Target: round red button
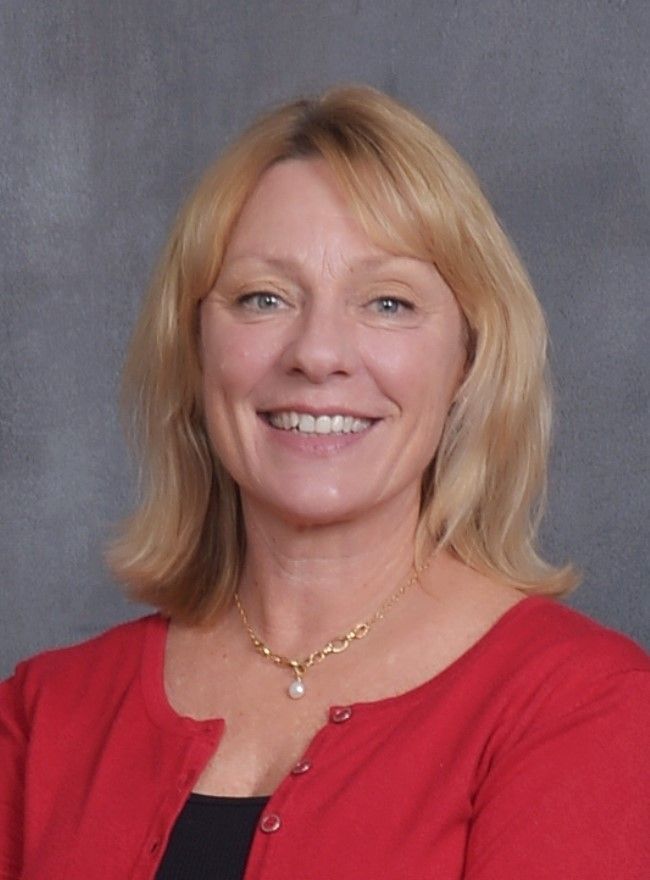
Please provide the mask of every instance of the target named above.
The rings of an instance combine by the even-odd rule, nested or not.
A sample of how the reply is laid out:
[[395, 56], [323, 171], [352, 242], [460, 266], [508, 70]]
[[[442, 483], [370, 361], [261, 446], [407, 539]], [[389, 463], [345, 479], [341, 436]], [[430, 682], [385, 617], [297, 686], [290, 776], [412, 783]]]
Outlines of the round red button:
[[271, 813], [265, 815], [260, 822], [260, 828], [263, 833], [274, 833], [281, 827], [281, 819], [277, 814]]
[[299, 775], [304, 773], [308, 771], [312, 766], [310, 760], [304, 759], [297, 762], [292, 768], [291, 773], [295, 775]]
[[351, 707], [348, 706], [344, 707], [336, 707], [331, 710], [330, 718], [332, 722], [337, 723], [341, 723], [346, 721], [350, 719], [352, 715], [352, 711]]

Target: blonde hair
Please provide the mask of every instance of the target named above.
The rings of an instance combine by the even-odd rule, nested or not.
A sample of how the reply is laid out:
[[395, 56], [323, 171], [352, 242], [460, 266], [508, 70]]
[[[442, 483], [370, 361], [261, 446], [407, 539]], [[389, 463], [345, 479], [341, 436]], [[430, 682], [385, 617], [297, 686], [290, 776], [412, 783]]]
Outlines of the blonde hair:
[[440, 443], [424, 475], [416, 551], [418, 561], [433, 547], [447, 547], [473, 568], [533, 593], [560, 594], [576, 582], [571, 567], [556, 568], [541, 559], [534, 546], [543, 506], [551, 411], [546, 355], [547, 333], [543, 314], [526, 273], [470, 169], [440, 135], [404, 106], [369, 86], [331, 88], [318, 98], [291, 101], [256, 120], [205, 175], [176, 221], [134, 333], [124, 373], [124, 401], [131, 437], [141, 464], [141, 504], [109, 551], [109, 563], [136, 600], [150, 603], [174, 618], [195, 623], [210, 622], [230, 603], [241, 573], [246, 548], [238, 488], [210, 448], [202, 413], [198, 351], [198, 305], [216, 281], [228, 239], [242, 207], [266, 169], [288, 158], [317, 157], [326, 160], [368, 236], [388, 249], [433, 262], [456, 296], [467, 323], [468, 370], [449, 413]]

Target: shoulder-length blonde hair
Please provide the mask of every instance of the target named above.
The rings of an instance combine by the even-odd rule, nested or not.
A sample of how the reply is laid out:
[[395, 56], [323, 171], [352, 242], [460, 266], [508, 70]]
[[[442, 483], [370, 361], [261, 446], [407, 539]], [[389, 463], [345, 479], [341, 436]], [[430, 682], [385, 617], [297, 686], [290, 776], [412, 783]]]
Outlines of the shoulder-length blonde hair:
[[416, 549], [417, 560], [433, 547], [447, 547], [473, 568], [530, 592], [558, 594], [570, 588], [576, 578], [569, 566], [558, 570], [539, 558], [534, 545], [543, 503], [551, 414], [546, 358], [547, 332], [543, 315], [526, 273], [469, 168], [442, 137], [403, 105], [368, 86], [333, 87], [317, 98], [292, 101], [257, 119], [207, 172], [178, 217], [135, 330], [125, 368], [124, 399], [131, 436], [141, 464], [141, 504], [109, 551], [109, 564], [137, 600], [152, 604], [171, 617], [193, 623], [210, 622], [231, 602], [242, 568], [246, 544], [238, 488], [210, 448], [202, 412], [197, 332], [199, 303], [215, 284], [230, 233], [245, 202], [266, 168], [284, 159], [317, 157], [326, 160], [368, 236], [388, 249], [433, 262], [455, 294], [466, 319], [469, 367], [449, 413], [440, 443], [424, 475]]

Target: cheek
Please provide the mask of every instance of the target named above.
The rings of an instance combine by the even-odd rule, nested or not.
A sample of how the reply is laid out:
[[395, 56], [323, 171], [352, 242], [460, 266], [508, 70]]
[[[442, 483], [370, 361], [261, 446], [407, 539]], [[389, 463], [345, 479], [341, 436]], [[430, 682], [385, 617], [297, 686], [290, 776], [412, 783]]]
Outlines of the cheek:
[[437, 422], [445, 417], [451, 401], [462, 378], [465, 359], [465, 350], [460, 332], [443, 336], [429, 333], [400, 335], [369, 352], [369, 358], [373, 365], [372, 370], [382, 386], [383, 391], [404, 411], [409, 411], [415, 418], [421, 418], [426, 412]]
[[268, 348], [249, 327], [233, 325], [227, 326], [224, 322], [214, 320], [201, 322], [201, 356], [203, 371], [204, 392], [208, 397], [212, 396], [231, 397], [246, 393], [269, 369], [269, 357]]

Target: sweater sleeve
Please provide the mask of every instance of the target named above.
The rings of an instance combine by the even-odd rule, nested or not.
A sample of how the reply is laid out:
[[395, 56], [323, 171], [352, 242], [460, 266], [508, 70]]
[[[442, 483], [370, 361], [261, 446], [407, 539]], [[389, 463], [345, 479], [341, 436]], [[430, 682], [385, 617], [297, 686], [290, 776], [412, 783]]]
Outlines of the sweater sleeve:
[[27, 725], [21, 698], [20, 670], [14, 676], [0, 684], [0, 880], [19, 880], [21, 870], [24, 780], [27, 744]]
[[583, 674], [554, 683], [543, 709], [512, 723], [512, 735], [496, 750], [476, 797], [466, 856], [465, 880], [543, 880], [554, 878], [565, 880], [644, 880], [650, 876], [650, 764], [649, 757], [650, 703], [650, 670], [646, 668], [617, 671], [591, 678]]

